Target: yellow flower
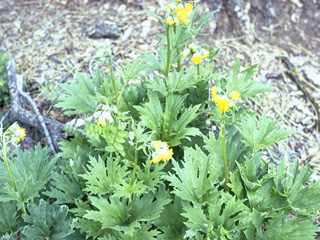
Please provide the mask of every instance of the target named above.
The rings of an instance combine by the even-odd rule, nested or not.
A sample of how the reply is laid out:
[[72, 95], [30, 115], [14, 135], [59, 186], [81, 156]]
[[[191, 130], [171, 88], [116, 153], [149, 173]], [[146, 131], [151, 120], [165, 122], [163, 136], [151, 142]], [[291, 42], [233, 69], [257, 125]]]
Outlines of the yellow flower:
[[209, 51], [205, 51], [202, 56], [204, 57], [202, 58], [207, 58], [209, 56], [210, 52]]
[[166, 23], [170, 26], [174, 24], [175, 22], [172, 17], [168, 17], [166, 20]]
[[161, 149], [157, 151], [153, 154], [155, 156], [153, 156], [154, 158], [150, 161], [155, 164], [161, 161], [166, 162], [167, 162], [171, 159], [173, 155], [173, 151], [172, 148], [170, 149]]
[[97, 123], [98, 125], [103, 127], [106, 126], [106, 122], [101, 120], [100, 119]]
[[25, 138], [26, 135], [25, 130], [25, 129], [19, 126], [17, 126], [16, 135], [18, 138], [18, 142], [16, 143], [18, 143]]
[[185, 21], [187, 20], [188, 16], [188, 12], [187, 12], [184, 10], [180, 11], [179, 10], [178, 16], [180, 20], [184, 22]]
[[217, 94], [218, 90], [217, 86], [213, 86], [211, 89], [211, 93], [212, 99], [214, 102], [217, 102], [218, 96]]
[[242, 98], [241, 97], [240, 93], [236, 91], [232, 91], [230, 94], [231, 100], [234, 100]]
[[192, 11], [194, 6], [193, 5], [192, 3], [188, 3], [185, 8], [184, 10], [188, 13]]
[[188, 25], [190, 22], [190, 20], [188, 19], [184, 21], [184, 25]]
[[198, 54], [194, 54], [192, 58], [191, 57], [191, 61], [198, 65], [199, 64], [203, 62], [203, 57], [202, 56]]
[[217, 101], [216, 99], [217, 106], [219, 110], [220, 111], [224, 113], [224, 112], [228, 112], [230, 109], [230, 103], [229, 99], [225, 96], [220, 98], [218, 97]]
[[184, 9], [184, 8], [182, 4], [179, 4], [176, 8], [175, 12], [178, 13], [185, 10]]

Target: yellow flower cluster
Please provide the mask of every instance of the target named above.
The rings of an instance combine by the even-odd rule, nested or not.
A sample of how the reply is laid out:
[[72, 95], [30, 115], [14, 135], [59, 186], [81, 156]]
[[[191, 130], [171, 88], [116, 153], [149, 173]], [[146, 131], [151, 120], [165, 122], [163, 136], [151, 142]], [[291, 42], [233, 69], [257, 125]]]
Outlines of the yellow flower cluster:
[[225, 95], [218, 95], [222, 92], [221, 88], [217, 87], [218, 86], [213, 86], [211, 89], [211, 93], [212, 99], [216, 104], [219, 110], [220, 111], [224, 113], [227, 112], [229, 112], [230, 108], [232, 108], [235, 104], [235, 102], [234, 101], [241, 98], [241, 94], [240, 93], [236, 91], [232, 91], [229, 95], [231, 99], [227, 98], [229, 97]]
[[191, 61], [197, 65], [203, 62], [205, 58], [208, 58], [210, 54], [210, 52], [209, 51], [194, 44], [190, 44], [188, 48], [181, 52], [181, 54], [185, 59], [190, 53], [192, 54]]
[[171, 147], [169, 150], [169, 147], [167, 143], [159, 140], [157, 141], [155, 141], [151, 142], [151, 145], [155, 150], [152, 155], [152, 159], [151, 162], [155, 164], [161, 161], [166, 162], [167, 162], [171, 159], [173, 155], [173, 151]]
[[188, 4], [183, 3], [179, 3], [181, 2], [181, 0], [177, 0], [168, 4], [167, 5], [165, 9], [166, 13], [166, 23], [170, 26], [174, 24], [177, 26], [179, 26], [181, 22], [185, 25], [187, 25], [190, 23], [190, 19], [188, 19], [194, 7], [195, 6], [191, 3], [186, 3]]
[[2, 138], [8, 140], [12, 143], [14, 144], [18, 144], [19, 142], [25, 138], [26, 134], [26, 133], [25, 129], [19, 126], [18, 123], [14, 122], [4, 133], [1, 125], [0, 128], [0, 139]]

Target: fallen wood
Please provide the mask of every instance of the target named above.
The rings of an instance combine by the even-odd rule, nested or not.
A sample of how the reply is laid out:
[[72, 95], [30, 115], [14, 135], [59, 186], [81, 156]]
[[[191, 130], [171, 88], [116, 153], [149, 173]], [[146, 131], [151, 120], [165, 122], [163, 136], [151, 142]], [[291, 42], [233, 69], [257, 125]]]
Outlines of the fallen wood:
[[[62, 139], [62, 133], [64, 128], [65, 130], [65, 125], [57, 121], [41, 115], [36, 105], [33, 101], [30, 96], [26, 93], [22, 91], [22, 81], [19, 82], [15, 70], [15, 65], [13, 60], [11, 60], [6, 63], [7, 83], [9, 90], [11, 105], [8, 116], [11, 122], [18, 121], [21, 123], [31, 126], [39, 130], [44, 132], [51, 149], [54, 154], [58, 151], [59, 147], [59, 143]], [[24, 104], [23, 97], [27, 99], [34, 108], [35, 112], [30, 111], [26, 109]]]

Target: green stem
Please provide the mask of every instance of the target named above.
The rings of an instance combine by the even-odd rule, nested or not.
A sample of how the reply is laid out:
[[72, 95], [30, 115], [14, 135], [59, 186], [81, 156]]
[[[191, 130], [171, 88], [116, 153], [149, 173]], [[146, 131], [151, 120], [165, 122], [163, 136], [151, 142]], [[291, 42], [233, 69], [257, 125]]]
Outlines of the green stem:
[[165, 75], [167, 78], [169, 74], [170, 69], [171, 55], [170, 47], [171, 49], [170, 42], [170, 34], [169, 27], [171, 26], [167, 26], [166, 30], [167, 34], [167, 63]]
[[11, 183], [15, 191], [17, 191], [13, 178], [9, 163], [8, 157], [7, 155], [6, 144], [4, 140], [3, 142], [3, 158], [8, 172]]
[[137, 146], [138, 142], [136, 142], [135, 150], [134, 163], [133, 174], [132, 172], [131, 186], [134, 182], [136, 173], [137, 163], [138, 157], [138, 153]]
[[21, 204], [23, 204], [22, 207], [22, 212], [26, 214], [26, 210], [24, 202]]
[[200, 64], [197, 64], [197, 76], [200, 77]]
[[115, 96], [116, 100], [117, 107], [119, 107], [119, 101], [118, 94], [115, 81], [114, 77], [113, 66], [113, 59], [112, 55], [108, 56], [110, 57], [110, 68], [109, 66], [111, 77], [112, 83]]
[[[178, 68], [178, 72], [182, 71], [181, 70], [181, 54], [180, 49], [178, 46], [176, 49], [177, 55], [178, 61], [177, 59]], [[176, 35], [176, 25], [174, 25], [174, 32]]]
[[229, 187], [227, 185], [229, 182], [229, 177], [227, 157], [226, 151], [226, 147], [225, 132], [225, 122], [222, 123], [221, 131], [222, 147], [223, 158], [224, 164], [225, 183], [225, 188], [229, 193]]

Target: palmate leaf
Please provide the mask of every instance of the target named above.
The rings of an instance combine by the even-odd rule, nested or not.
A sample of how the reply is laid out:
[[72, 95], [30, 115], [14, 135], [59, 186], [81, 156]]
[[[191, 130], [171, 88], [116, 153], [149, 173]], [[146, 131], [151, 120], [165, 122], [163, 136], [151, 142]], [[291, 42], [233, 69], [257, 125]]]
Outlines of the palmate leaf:
[[254, 65], [247, 68], [244, 72], [240, 78], [238, 78], [238, 77], [240, 70], [240, 62], [238, 58], [233, 65], [233, 70], [232, 79], [230, 83], [229, 84], [229, 89], [233, 89], [241, 93], [242, 97], [251, 97], [259, 93], [261, 93], [269, 91], [273, 91], [273, 88], [269, 87], [264, 84], [260, 82], [253, 81], [249, 82], [248, 80], [252, 77], [256, 70], [257, 65]]
[[118, 231], [122, 231], [128, 235], [133, 236], [134, 232], [141, 227], [141, 221], [151, 221], [159, 217], [164, 205], [168, 204], [171, 201], [168, 199], [158, 199], [154, 201], [153, 195], [148, 194], [141, 197], [134, 196], [130, 204], [129, 205], [125, 198], [112, 197], [108, 199], [110, 200], [100, 197], [89, 197], [90, 202], [97, 210], [86, 211], [88, 212], [83, 217], [87, 219], [96, 221], [101, 223], [103, 229], [112, 229]]
[[[95, 91], [101, 87], [99, 86], [95, 86], [93, 82], [91, 81], [90, 76], [85, 76], [82, 74], [78, 73], [77, 78], [78, 82], [70, 84], [63, 84], [61, 85], [64, 91], [64, 95], [59, 98], [59, 102], [55, 106], [64, 110], [64, 114], [85, 114], [94, 112], [97, 105], [94, 99]], [[95, 77], [99, 77], [96, 74]], [[95, 73], [98, 74], [98, 72]]]
[[187, 229], [187, 228], [184, 223], [187, 219], [181, 215], [182, 211], [183, 211], [181, 198], [175, 196], [174, 200], [169, 204], [165, 206], [163, 211], [162, 211], [160, 216], [156, 221], [156, 225], [162, 232], [163, 230], [163, 234], [159, 235], [158, 239], [161, 240], [173, 239], [178, 240], [182, 240], [184, 236]]
[[[261, 119], [257, 122], [251, 115], [247, 115], [241, 119], [242, 127], [243, 128], [239, 128], [240, 132], [244, 136], [246, 145], [251, 147], [254, 153], [263, 148], [267, 147], [281, 140], [286, 139], [289, 135], [293, 133], [292, 131], [288, 131], [275, 125], [281, 120], [279, 119], [273, 122], [272, 123], [272, 119], [267, 117], [265, 112], [262, 113]], [[257, 131], [257, 124], [260, 127]]]
[[112, 187], [116, 190], [113, 196], [116, 197], [124, 197], [128, 199], [130, 199], [133, 193], [134, 194], [138, 196], [142, 194], [147, 192], [146, 188], [144, 185], [143, 181], [138, 181], [136, 180], [132, 183], [128, 181], [123, 180], [118, 184], [113, 184]]
[[155, 93], [148, 92], [148, 94], [149, 102], [143, 106], [135, 106], [135, 108], [139, 111], [141, 115], [141, 119], [145, 122], [146, 126], [156, 133], [156, 138], [157, 138], [161, 137], [157, 135], [161, 134], [159, 132], [163, 123], [163, 112], [160, 101], [158, 97]]
[[208, 203], [212, 200], [214, 195], [218, 192], [216, 184], [218, 183], [218, 178], [221, 172], [213, 167], [209, 158], [203, 153], [198, 146], [195, 150], [189, 148], [185, 150], [185, 155], [183, 163], [182, 162], [183, 167], [180, 167], [178, 163], [175, 161], [172, 162], [174, 167], [175, 174], [169, 172], [168, 176], [163, 177], [170, 182], [170, 185], [174, 187], [173, 193], [179, 197], [184, 200], [191, 201], [196, 205], [202, 205]]
[[109, 234], [105, 237], [99, 238], [99, 240], [136, 240], [140, 239], [147, 240], [155, 240], [159, 233], [159, 231], [153, 229], [151, 230], [152, 227], [150, 222], [148, 223], [143, 223], [141, 224], [141, 228], [136, 230], [133, 234], [132, 236], [122, 232], [118, 232], [114, 231], [113, 232], [112, 234]]
[[68, 207], [64, 205], [60, 206], [55, 204], [50, 205], [40, 198], [39, 206], [32, 202], [28, 207], [28, 214], [24, 214], [23, 217], [24, 221], [30, 225], [25, 227], [23, 233], [26, 237], [26, 239], [35, 240], [47, 238], [54, 240], [61, 240], [72, 233], [73, 231], [72, 219], [66, 219], [68, 212]]
[[[238, 130], [235, 127], [227, 125], [227, 129], [226, 144], [228, 164], [228, 168], [230, 172], [234, 171], [237, 167], [236, 163], [241, 163], [245, 161], [245, 156], [250, 155], [251, 151], [249, 147], [245, 146], [243, 142], [244, 139]], [[220, 136], [216, 138], [215, 133], [209, 132], [209, 138], [203, 135], [203, 139], [205, 144], [205, 148], [209, 153], [211, 161], [212, 159], [212, 164], [217, 168], [224, 172], [224, 168], [222, 148], [222, 141]]]
[[[23, 202], [32, 198], [38, 196], [40, 190], [44, 188], [46, 183], [52, 178], [52, 172], [55, 167], [56, 159], [50, 159], [49, 153], [50, 149], [46, 148], [42, 149], [40, 145], [36, 145], [34, 150], [28, 151], [22, 151], [21, 149], [17, 149], [16, 156], [10, 164], [11, 171], [16, 185], [17, 191], [14, 190], [9, 179], [8, 174], [5, 170], [0, 180], [4, 184], [8, 186], [5, 188], [0, 188], [0, 201], [7, 201], [14, 200], [18, 201], [20, 208]], [[6, 169], [3, 162], [0, 162], [0, 166], [1, 170]]]
[[62, 154], [65, 158], [60, 159], [59, 166], [59, 172], [53, 172], [53, 177], [50, 183], [50, 189], [43, 193], [49, 197], [55, 199], [58, 204], [74, 203], [78, 199], [82, 199], [85, 193], [83, 190], [85, 187], [84, 179], [78, 175], [85, 173], [86, 169], [85, 167], [89, 159], [88, 155], [89, 151], [92, 156], [96, 155], [95, 151], [90, 151], [86, 148], [81, 145], [77, 147], [72, 145], [79, 141], [75, 141], [69, 144], [64, 144], [63, 147], [72, 146], [73, 153], [69, 152], [69, 150], [66, 154]]
[[[287, 166], [283, 160], [280, 165], [278, 170], [278, 174], [274, 178], [274, 185], [273, 194], [278, 195], [286, 199], [286, 210], [301, 215], [314, 216], [315, 210], [320, 208], [320, 203], [318, 200], [320, 196], [320, 182], [310, 182], [310, 177], [312, 173], [310, 170], [310, 164], [303, 166], [299, 169], [299, 161], [297, 161], [292, 165]], [[276, 171], [274, 168], [273, 170], [275, 173]]]
[[10, 233], [18, 231], [19, 229], [22, 225], [20, 214], [18, 212], [17, 205], [15, 201], [9, 201], [7, 202], [1, 202], [0, 205], [0, 237], [6, 233]]
[[113, 158], [112, 156], [108, 156], [106, 164], [100, 157], [97, 159], [90, 156], [89, 164], [87, 167], [88, 169], [86, 173], [80, 175], [86, 182], [86, 186], [85, 190], [92, 194], [103, 195], [107, 193], [111, 193], [115, 190], [113, 186], [116, 184], [120, 184], [122, 179], [125, 179], [128, 174], [129, 174], [127, 165], [120, 165], [120, 157]]
[[79, 229], [80, 233], [85, 234], [87, 239], [91, 237], [94, 239], [104, 236], [112, 231], [113, 230], [107, 229], [102, 229], [101, 223], [96, 221], [83, 218], [83, 217], [87, 212], [88, 211], [92, 210], [90, 205], [88, 203], [78, 199], [78, 200], [74, 201], [77, 207], [75, 208], [70, 209], [69, 211], [73, 213], [77, 216], [76, 220], [74, 223], [75, 229]]
[[[246, 239], [255, 239], [260, 240], [271, 239], [294, 240], [313, 240], [316, 232], [319, 228], [315, 225], [313, 225], [313, 221], [304, 218], [296, 217], [298, 218], [292, 216], [286, 219], [287, 215], [283, 212], [279, 212], [278, 214], [268, 216], [267, 213], [260, 213], [253, 208], [253, 216], [251, 219], [252, 223], [249, 225], [253, 226], [245, 230]], [[266, 224], [264, 219], [268, 219]]]
[[141, 119], [145, 122], [146, 126], [152, 130], [154, 140], [160, 139], [169, 143], [170, 147], [176, 146], [180, 143], [182, 139], [187, 139], [191, 136], [199, 135], [200, 131], [196, 128], [188, 127], [187, 126], [190, 122], [198, 116], [197, 112], [200, 106], [199, 105], [185, 109], [184, 106], [184, 102], [186, 95], [182, 96], [178, 95], [170, 94], [166, 97], [166, 102], [163, 110], [162, 106], [158, 97], [158, 94], [154, 93], [148, 92], [149, 102], [141, 106], [134, 106], [139, 111], [141, 115]]
[[240, 223], [247, 214], [248, 208], [243, 204], [243, 200], [241, 201], [236, 199], [230, 195], [225, 193], [219, 192], [220, 193], [214, 196], [213, 201], [204, 208], [200, 206], [193, 206], [189, 203], [183, 201], [183, 208], [185, 212], [181, 214], [189, 220], [185, 223], [189, 230], [186, 233], [185, 238], [188, 237], [192, 239], [202, 236], [207, 236], [208, 239], [239, 239], [240, 233], [242, 227]]
[[163, 170], [165, 165], [163, 164], [158, 164], [154, 165], [153, 163], [151, 166], [151, 161], [147, 161], [147, 162], [142, 164], [143, 166], [142, 168], [138, 168], [137, 174], [137, 178], [142, 181], [143, 181], [144, 186], [150, 191], [154, 193], [155, 193], [156, 190], [158, 186], [162, 184], [162, 181], [161, 176], [165, 173], [161, 170]]

